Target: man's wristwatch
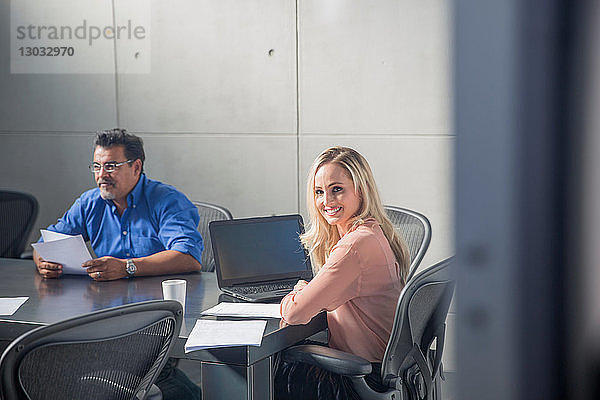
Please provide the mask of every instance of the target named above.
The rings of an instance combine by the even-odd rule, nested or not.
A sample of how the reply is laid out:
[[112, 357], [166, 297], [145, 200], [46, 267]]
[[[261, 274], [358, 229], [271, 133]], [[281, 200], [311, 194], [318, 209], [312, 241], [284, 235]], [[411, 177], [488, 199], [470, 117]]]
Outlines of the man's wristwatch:
[[132, 259], [127, 259], [126, 262], [126, 271], [128, 275], [130, 278], [134, 276], [137, 270], [137, 268]]

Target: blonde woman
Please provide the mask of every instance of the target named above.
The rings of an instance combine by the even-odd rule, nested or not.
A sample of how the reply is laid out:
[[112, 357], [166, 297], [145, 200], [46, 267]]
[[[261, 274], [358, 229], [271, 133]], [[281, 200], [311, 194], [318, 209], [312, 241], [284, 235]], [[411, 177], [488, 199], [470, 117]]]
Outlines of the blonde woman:
[[[321, 311], [327, 311], [330, 347], [359, 355], [374, 364], [373, 373], [366, 380], [377, 388], [380, 367], [391, 332], [397, 300], [405, 282], [409, 265], [409, 254], [405, 244], [395, 231], [383, 208], [369, 163], [352, 148], [334, 147], [326, 150], [317, 157], [309, 173], [307, 188], [307, 205], [309, 213], [309, 227], [301, 240], [311, 254], [316, 274], [310, 283], [299, 281], [293, 290], [280, 303], [282, 319], [289, 324], [304, 324]], [[276, 374], [276, 398], [356, 398], [350, 382], [338, 375], [301, 363], [288, 363], [278, 360]]]

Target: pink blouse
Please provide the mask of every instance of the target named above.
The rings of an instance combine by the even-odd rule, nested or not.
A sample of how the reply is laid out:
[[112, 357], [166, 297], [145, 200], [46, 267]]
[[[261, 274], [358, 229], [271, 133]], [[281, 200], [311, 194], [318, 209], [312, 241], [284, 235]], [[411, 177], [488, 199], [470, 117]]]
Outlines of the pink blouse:
[[391, 333], [397, 300], [402, 289], [399, 267], [389, 243], [376, 220], [368, 218], [364, 223], [345, 234], [337, 243], [317, 275], [306, 285], [298, 284], [281, 302], [280, 309], [283, 320], [290, 324], [304, 324], [321, 311], [326, 310], [330, 334], [329, 347], [352, 353], [373, 362], [381, 362]]

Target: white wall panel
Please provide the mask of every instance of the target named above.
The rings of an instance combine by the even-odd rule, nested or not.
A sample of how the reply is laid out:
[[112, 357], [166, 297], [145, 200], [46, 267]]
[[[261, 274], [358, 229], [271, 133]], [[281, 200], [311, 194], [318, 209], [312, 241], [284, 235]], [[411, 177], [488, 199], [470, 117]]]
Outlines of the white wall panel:
[[88, 166], [92, 160], [93, 135], [84, 133], [61, 134], [45, 133], [30, 134], [22, 133], [0, 134], [0, 156], [2, 173], [0, 180], [0, 188], [4, 189], [28, 192], [36, 197], [40, 205], [38, 220], [32, 234], [32, 240], [36, 240], [39, 235], [39, 228], [54, 223], [71, 205], [76, 198], [86, 190], [95, 187], [95, 182]]
[[[0, 131], [10, 132], [21, 131], [66, 131], [70, 132], [89, 131], [116, 124], [115, 81], [114, 73], [100, 74], [10, 74], [10, 41], [11, 17], [9, 0], [0, 0], [0, 53], [4, 55], [0, 60], [0, 86], [2, 93], [0, 97]], [[101, 19], [108, 25], [112, 24], [112, 10], [110, 2], [95, 2], [95, 9], [89, 10], [90, 15], [103, 15]], [[109, 66], [114, 64], [113, 52], [109, 50], [101, 60]], [[75, 4], [79, 0], [70, 0]], [[31, 62], [36, 62], [33, 56]]]
[[432, 227], [432, 238], [430, 246], [422, 262], [421, 267], [428, 267], [434, 263], [454, 254], [453, 241], [452, 199], [453, 195], [453, 152], [454, 138], [449, 136], [388, 136], [370, 137], [310, 135], [302, 137], [300, 143], [300, 172], [302, 179], [300, 185], [302, 214], [306, 216], [305, 196], [306, 188], [306, 174], [316, 156], [328, 147], [339, 145], [351, 147], [360, 152], [370, 164], [384, 204], [406, 207], [421, 212], [430, 220]]
[[301, 0], [299, 4], [299, 76], [300, 98], [300, 129], [302, 133], [411, 133], [427, 133], [446, 134], [450, 132], [450, 53], [449, 4], [446, 0], [382, 0], [374, 2], [367, 0], [346, 1], [338, 0]]
[[[297, 162], [295, 154], [296, 141], [294, 137], [285, 136], [235, 135], [231, 136], [215, 135], [211, 136], [142, 134], [147, 157], [145, 168], [148, 177], [174, 185], [191, 199], [224, 205], [237, 217], [297, 213]], [[93, 134], [28, 134], [0, 134], [0, 158], [5, 168], [11, 168], [11, 173], [3, 173], [0, 179], [0, 188], [27, 192], [33, 194], [40, 203], [40, 214], [35, 230], [55, 222], [82, 192], [95, 186], [92, 174], [86, 169], [92, 158]]]
[[[137, 131], [154, 132], [280, 133], [294, 133], [296, 129], [296, 91], [295, 4], [293, 0], [156, 0], [151, 2], [151, 55], [141, 54], [141, 58], [151, 56], [151, 74], [119, 75], [119, 116], [121, 125]], [[116, 0], [116, 17], [133, 12], [126, 0]], [[125, 57], [131, 57], [120, 52]]]
[[146, 170], [150, 177], [172, 184], [182, 191], [192, 200], [205, 201], [221, 205], [229, 209], [235, 217], [244, 217], [292, 213], [297, 213], [297, 175], [296, 138], [283, 135], [208, 135], [148, 134], [143, 136], [147, 157]]

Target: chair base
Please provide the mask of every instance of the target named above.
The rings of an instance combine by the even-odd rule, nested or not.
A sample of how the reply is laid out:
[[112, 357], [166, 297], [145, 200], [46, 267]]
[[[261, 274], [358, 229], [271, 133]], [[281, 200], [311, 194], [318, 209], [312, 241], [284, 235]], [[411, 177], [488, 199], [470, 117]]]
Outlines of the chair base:
[[365, 377], [352, 377], [352, 385], [355, 390], [361, 399], [370, 400], [402, 400], [401, 393], [399, 390], [390, 390], [382, 393], [374, 391], [371, 387], [368, 386], [364, 378]]

